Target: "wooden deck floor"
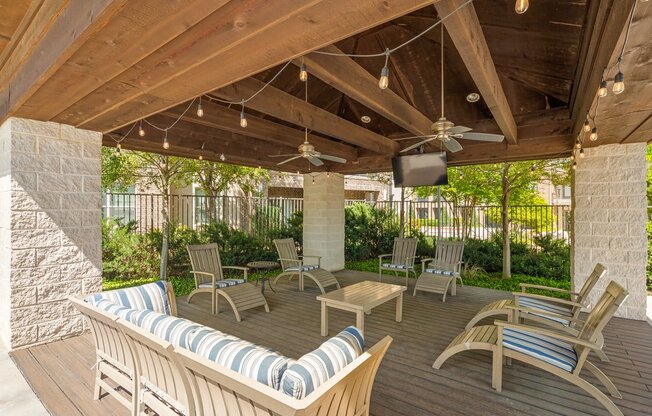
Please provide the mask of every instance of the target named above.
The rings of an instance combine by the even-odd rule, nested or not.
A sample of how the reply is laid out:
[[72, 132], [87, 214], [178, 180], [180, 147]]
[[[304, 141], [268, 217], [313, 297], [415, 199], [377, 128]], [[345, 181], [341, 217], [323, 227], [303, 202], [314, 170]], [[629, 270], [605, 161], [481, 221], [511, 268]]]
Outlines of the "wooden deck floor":
[[[603, 415], [607, 412], [592, 398], [573, 386], [537, 369], [516, 363], [505, 370], [503, 394], [498, 394], [490, 388], [490, 356], [483, 352], [467, 352], [450, 359], [440, 371], [430, 368], [434, 359], [463, 328], [469, 319], [487, 302], [509, 295], [505, 292], [469, 287], [458, 289], [458, 297], [449, 297], [444, 304], [437, 295], [420, 293], [415, 297], [406, 292], [402, 324], [394, 322], [394, 302], [379, 306], [365, 321], [367, 344], [371, 345], [387, 334], [395, 338], [378, 373], [373, 393], [371, 413], [378, 416], [393, 415], [573, 415]], [[178, 299], [179, 315], [213, 327], [256, 343], [277, 349], [286, 355], [296, 358], [317, 347], [324, 340], [320, 335], [320, 308], [315, 299], [318, 290], [306, 280], [306, 291], [301, 293], [296, 290], [296, 281], [279, 283], [276, 293], [265, 291], [272, 313], [266, 314], [262, 308], [243, 312], [243, 322], [237, 323], [225, 304], [217, 317], [210, 315], [209, 295], [199, 295], [189, 306], [184, 298]], [[128, 415], [127, 411], [109, 396], [97, 401], [91, 400], [94, 354], [92, 339], [86, 335], [12, 353], [14, 359], [41, 400], [53, 415]], [[598, 364], [620, 389], [624, 398], [615, 402], [626, 415], [652, 414], [652, 327], [645, 323], [614, 318], [605, 331], [606, 351], [613, 362]], [[335, 310], [330, 310], [331, 334], [355, 321], [353, 314]], [[344, 286], [360, 280], [376, 278], [371, 274], [344, 271], [337, 274]]]

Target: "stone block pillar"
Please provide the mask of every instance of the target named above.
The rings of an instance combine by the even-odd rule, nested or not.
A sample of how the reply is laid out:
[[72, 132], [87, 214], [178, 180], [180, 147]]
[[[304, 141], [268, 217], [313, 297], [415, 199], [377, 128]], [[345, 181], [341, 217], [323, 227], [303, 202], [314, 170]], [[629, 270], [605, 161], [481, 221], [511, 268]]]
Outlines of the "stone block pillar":
[[647, 252], [646, 215], [646, 143], [605, 145], [585, 150], [586, 157], [578, 159], [573, 179], [571, 273], [573, 277], [572, 284], [575, 289], [581, 287], [596, 263], [601, 262], [608, 268], [608, 274], [596, 285], [590, 302], [594, 304], [611, 279], [625, 287], [631, 294], [619, 310], [617, 316], [642, 320], [646, 319], [646, 274]]
[[321, 264], [324, 269], [334, 271], [343, 269], [345, 260], [344, 255], [344, 177], [339, 174], [332, 174], [321, 173], [312, 175], [307, 174], [303, 177], [304, 190], [303, 231], [303, 251], [305, 255], [322, 255]]
[[77, 129], [66, 125], [15, 118], [10, 118], [0, 126], [0, 338], [10, 349], [54, 340], [80, 333], [84, 329], [83, 319], [66, 299], [73, 294], [94, 292], [101, 290], [101, 133]]

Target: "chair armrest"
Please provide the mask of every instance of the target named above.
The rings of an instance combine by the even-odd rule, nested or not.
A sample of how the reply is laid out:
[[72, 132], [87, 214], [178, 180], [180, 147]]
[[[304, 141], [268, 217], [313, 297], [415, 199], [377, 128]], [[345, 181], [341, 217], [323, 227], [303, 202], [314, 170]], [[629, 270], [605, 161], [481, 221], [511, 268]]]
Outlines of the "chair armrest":
[[209, 276], [214, 277], [214, 273], [207, 272], [201, 271], [197, 271], [191, 270], [190, 272], [193, 274], [198, 274], [205, 275]]
[[512, 292], [512, 293], [518, 301], [518, 297], [525, 297], [535, 299], [544, 300], [548, 302], [556, 303], [572, 307], [585, 307], [585, 305], [581, 303], [565, 299], [550, 297], [541, 295], [533, 294], [518, 292]]
[[322, 256], [310, 255], [304, 255], [299, 257], [305, 260], [307, 258], [313, 259], [317, 259], [317, 265], [320, 266], [320, 264]]
[[496, 320], [494, 323], [501, 332], [504, 329], [510, 329], [521, 330], [547, 336], [553, 338], [572, 344], [580, 345], [597, 351], [603, 349], [599, 345], [579, 338], [577, 337], [561, 333], [556, 331], [543, 328], [519, 324], [509, 323], [510, 322]]
[[226, 269], [239, 270], [243, 271], [244, 273], [245, 280], [247, 280], [249, 270], [251, 270], [247, 267], [235, 266], [222, 266], [222, 269]]
[[578, 319], [574, 317], [571, 317], [533, 308], [530, 308], [518, 305], [505, 305], [506, 309], [512, 310], [516, 310], [525, 313], [530, 313], [542, 316], [553, 318], [557, 318], [565, 320], [574, 323], [584, 324], [584, 320]]
[[577, 296], [580, 294], [579, 293], [568, 290], [565, 289], [540, 285], [522, 283], [521, 282], [520, 287], [523, 293], [524, 292], [528, 289], [537, 289], [546, 290], [568, 294], [572, 296]]
[[279, 259], [278, 257], [278, 261], [294, 262], [298, 263], [302, 263], [303, 261], [299, 259], [280, 258]]
[[378, 258], [381, 259], [385, 257], [389, 257], [393, 255], [391, 254], [381, 254], [383, 255], [379, 255]]

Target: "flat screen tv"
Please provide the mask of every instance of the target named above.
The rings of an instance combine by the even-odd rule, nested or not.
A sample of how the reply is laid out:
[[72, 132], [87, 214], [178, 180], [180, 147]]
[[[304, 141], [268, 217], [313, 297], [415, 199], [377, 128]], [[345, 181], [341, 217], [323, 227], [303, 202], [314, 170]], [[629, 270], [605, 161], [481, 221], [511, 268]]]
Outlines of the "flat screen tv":
[[448, 183], [447, 178], [447, 160], [445, 151], [440, 153], [431, 153], [394, 157], [392, 160], [394, 183], [396, 187], [409, 187], [422, 186], [445, 185]]

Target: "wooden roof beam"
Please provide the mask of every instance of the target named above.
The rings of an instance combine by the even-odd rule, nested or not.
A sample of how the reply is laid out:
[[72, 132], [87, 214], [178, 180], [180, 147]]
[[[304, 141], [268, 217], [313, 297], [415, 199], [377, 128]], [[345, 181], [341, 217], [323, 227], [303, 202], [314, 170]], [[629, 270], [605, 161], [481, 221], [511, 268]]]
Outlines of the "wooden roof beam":
[[[472, 3], [458, 10], [444, 21], [445, 26], [480, 93], [499, 126], [502, 133], [509, 144], [517, 144], [518, 137], [516, 124], [500, 81], [474, 7]], [[457, 8], [464, 4], [465, 0], [442, 0], [435, 3], [435, 7], [440, 17], [449, 15]]]
[[[392, 140], [348, 121], [292, 95], [273, 87], [268, 86], [245, 106], [274, 117], [321, 133], [341, 140], [345, 142], [380, 154], [393, 155], [399, 151], [399, 144]], [[265, 83], [253, 78], [249, 78], [213, 92], [217, 96], [223, 99], [234, 101], [238, 101], [243, 97], [249, 97], [262, 88]]]
[[[351, 58], [318, 54], [313, 52], [298, 60], [292, 62], [299, 66], [303, 60], [306, 65], [309, 73], [315, 76], [341, 92], [415, 135], [430, 134], [432, 121], [390, 89], [381, 90], [378, 86], [378, 79], [371, 74]], [[336, 46], [329, 46], [320, 50], [332, 53], [342, 53]]]

